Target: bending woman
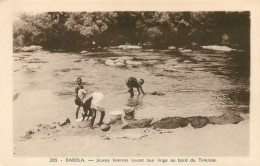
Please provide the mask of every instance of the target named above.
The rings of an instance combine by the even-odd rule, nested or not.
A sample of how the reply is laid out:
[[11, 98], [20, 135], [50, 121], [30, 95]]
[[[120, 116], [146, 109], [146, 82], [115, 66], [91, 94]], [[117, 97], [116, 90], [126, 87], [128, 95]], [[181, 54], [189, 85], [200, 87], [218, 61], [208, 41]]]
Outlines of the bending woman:
[[[97, 111], [99, 111], [101, 113], [100, 120], [98, 124], [99, 126], [102, 125], [104, 117], [105, 117], [105, 110], [102, 104], [103, 98], [104, 100], [104, 95], [100, 92], [94, 92], [90, 94], [86, 94], [86, 92], [84, 89], [80, 89], [78, 92], [78, 95], [81, 100], [83, 104], [82, 103], [84, 111], [82, 122], [84, 120], [87, 115], [88, 115], [88, 119], [91, 116], [92, 119], [91, 120], [90, 128], [93, 128], [94, 123], [96, 116]], [[88, 113], [89, 111], [89, 115]]]

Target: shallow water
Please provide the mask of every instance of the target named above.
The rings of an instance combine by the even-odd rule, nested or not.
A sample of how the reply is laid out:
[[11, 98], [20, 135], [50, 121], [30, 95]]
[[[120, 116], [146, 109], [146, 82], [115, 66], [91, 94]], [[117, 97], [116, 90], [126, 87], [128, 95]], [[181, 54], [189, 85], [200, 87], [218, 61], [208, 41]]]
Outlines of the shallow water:
[[[14, 94], [16, 97], [13, 110], [14, 114], [14, 135], [18, 136], [26, 130], [33, 127], [39, 123], [46, 124], [59, 121], [63, 123], [67, 117], [74, 121], [76, 106], [74, 103], [74, 90], [77, 77], [82, 77], [84, 84], [84, 88], [89, 92], [99, 91], [105, 94], [104, 106], [108, 112], [122, 110], [126, 105], [136, 106], [136, 118], [148, 118], [161, 119], [162, 117], [177, 116], [185, 117], [194, 116], [208, 116], [221, 115], [226, 112], [249, 113], [249, 55], [239, 54], [230, 54], [219, 52], [195, 51], [184, 56], [180, 56], [165, 51], [113, 50], [116, 54], [129, 57], [136, 61], [140, 61], [144, 65], [122, 67], [108, 66], [103, 63], [106, 59], [111, 58], [101, 55], [83, 55], [72, 53], [52, 53], [44, 51], [40, 51], [32, 53], [15, 53], [13, 58], [14, 60]], [[161, 91], [166, 94], [164, 96], [144, 95], [137, 95], [137, 91], [134, 98], [130, 98], [124, 81], [130, 76], [133, 76], [139, 79], [143, 78], [145, 81], [143, 88], [145, 92]], [[105, 121], [109, 121], [109, 116], [107, 112]], [[111, 57], [115, 59], [119, 57]]]

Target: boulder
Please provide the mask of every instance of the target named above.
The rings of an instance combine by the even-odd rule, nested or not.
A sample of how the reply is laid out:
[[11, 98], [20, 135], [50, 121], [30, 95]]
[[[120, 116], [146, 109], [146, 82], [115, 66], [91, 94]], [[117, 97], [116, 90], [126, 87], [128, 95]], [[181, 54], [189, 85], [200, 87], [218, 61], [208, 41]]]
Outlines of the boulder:
[[155, 128], [168, 129], [173, 129], [181, 127], [185, 127], [188, 126], [189, 122], [189, 120], [185, 118], [179, 117], [166, 117], [168, 118], [164, 118], [158, 121], [157, 121], [151, 125]]
[[168, 49], [171, 50], [175, 50], [177, 48], [174, 46], [169, 46]]
[[143, 48], [137, 45], [127, 45], [127, 48], [132, 49], [140, 49]]
[[42, 49], [42, 47], [40, 46], [30, 45], [32, 46], [23, 47], [22, 46], [21, 51], [26, 52], [30, 52]]
[[190, 49], [183, 49], [179, 51], [182, 53], [189, 53], [193, 51]]
[[82, 51], [79, 53], [83, 54], [88, 53], [88, 51]]
[[142, 47], [135, 45], [131, 45], [125, 44], [127, 45], [119, 45], [118, 48], [125, 49], [141, 49]]
[[204, 49], [205, 49], [217, 51], [224, 51], [225, 52], [236, 51], [236, 49], [233, 49], [226, 46], [211, 45], [207, 45], [209, 46], [200, 46]]
[[110, 125], [104, 124], [103, 123], [100, 127], [102, 131], [108, 131], [110, 129]]
[[151, 125], [151, 121], [152, 123], [153, 118], [149, 118], [151, 119], [147, 119], [135, 120], [137, 119], [133, 120], [127, 121], [127, 124], [122, 127], [122, 129], [128, 129], [139, 128], [143, 128], [150, 127]]
[[209, 121], [208, 118], [199, 116], [195, 116], [197, 117], [190, 117], [186, 118], [188, 119], [190, 123], [193, 128], [201, 128], [207, 125]]
[[121, 62], [116, 62], [115, 61], [114, 66], [119, 67], [125, 66], [125, 64]]
[[239, 115], [237, 115], [229, 113], [226, 113], [220, 116], [216, 116], [208, 117], [209, 123], [212, 124], [217, 124], [221, 125], [228, 124], [236, 124], [243, 120], [245, 120]]
[[115, 62], [113, 60], [107, 59], [105, 62], [106, 65], [111, 66], [115, 66]]

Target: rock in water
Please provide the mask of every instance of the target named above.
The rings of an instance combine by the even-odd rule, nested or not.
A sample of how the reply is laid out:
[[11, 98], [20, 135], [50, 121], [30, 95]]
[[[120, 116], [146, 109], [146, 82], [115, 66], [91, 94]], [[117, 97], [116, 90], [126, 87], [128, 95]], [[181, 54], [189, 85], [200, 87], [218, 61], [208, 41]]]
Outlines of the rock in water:
[[127, 124], [121, 128], [124, 129], [139, 128], [143, 128], [150, 127], [151, 125], [151, 121], [152, 123], [153, 118], [149, 119], [147, 119], [135, 120], [127, 121]]
[[236, 124], [243, 120], [244, 120], [241, 116], [229, 113], [226, 113], [220, 116], [216, 116], [208, 117], [210, 125], [211, 124], [217, 124], [221, 125], [228, 124]]
[[158, 91], [153, 91], [155, 92], [151, 92], [150, 95], [156, 95], [161, 96], [166, 95], [162, 92]]
[[152, 126], [156, 128], [167, 129], [173, 129], [181, 127], [185, 127], [189, 124], [189, 120], [185, 118], [177, 117], [166, 117], [168, 118], [164, 118], [152, 124]]
[[105, 62], [106, 65], [111, 66], [115, 66], [115, 62], [113, 60], [107, 59]]
[[210, 121], [205, 117], [198, 116], [194, 117], [190, 117], [186, 118], [188, 119], [190, 123], [193, 128], [201, 128], [205, 126]]
[[110, 126], [105, 124], [102, 124], [100, 127], [102, 131], [108, 131], [110, 128]]

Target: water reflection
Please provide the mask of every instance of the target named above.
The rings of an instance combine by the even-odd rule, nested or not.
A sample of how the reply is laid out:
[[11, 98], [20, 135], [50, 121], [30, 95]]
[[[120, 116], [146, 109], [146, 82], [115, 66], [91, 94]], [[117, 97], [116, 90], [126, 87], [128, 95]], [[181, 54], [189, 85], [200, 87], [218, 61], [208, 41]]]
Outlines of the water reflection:
[[129, 97], [127, 102], [127, 106], [131, 107], [135, 107], [135, 109], [137, 109], [143, 105], [143, 101], [144, 95], [137, 95], [133, 97]]

